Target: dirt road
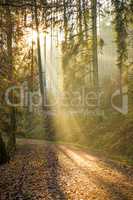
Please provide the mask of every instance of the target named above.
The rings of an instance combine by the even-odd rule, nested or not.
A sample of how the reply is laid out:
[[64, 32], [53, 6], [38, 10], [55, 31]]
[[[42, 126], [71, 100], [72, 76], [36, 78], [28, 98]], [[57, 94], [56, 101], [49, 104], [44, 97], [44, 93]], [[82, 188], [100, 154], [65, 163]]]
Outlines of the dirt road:
[[0, 167], [0, 200], [46, 200], [51, 200], [49, 199], [58, 200], [95, 200], [133, 200], [133, 169], [129, 168], [125, 166], [114, 163], [111, 161], [93, 156], [85, 151], [72, 147], [65, 145], [60, 145], [48, 144], [44, 141], [30, 140], [18, 140], [18, 146], [16, 154], [14, 159], [10, 163]]

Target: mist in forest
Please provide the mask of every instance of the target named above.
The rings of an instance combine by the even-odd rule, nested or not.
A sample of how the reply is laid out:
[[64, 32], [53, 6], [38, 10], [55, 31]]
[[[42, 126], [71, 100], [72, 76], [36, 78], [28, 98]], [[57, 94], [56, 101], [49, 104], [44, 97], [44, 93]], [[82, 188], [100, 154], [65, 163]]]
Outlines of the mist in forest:
[[[129, 180], [129, 174], [132, 174], [133, 147], [132, 143], [133, 139], [133, 38], [133, 4], [132, 0], [45, 0], [0, 0], [0, 166], [0, 199], [4, 200], [27, 199], [83, 199], [88, 200], [95, 199], [128, 199], [132, 199], [133, 191], [131, 180]], [[90, 179], [90, 183], [89, 196], [84, 187]], [[105, 176], [105, 171], [108, 171], [107, 176]]]

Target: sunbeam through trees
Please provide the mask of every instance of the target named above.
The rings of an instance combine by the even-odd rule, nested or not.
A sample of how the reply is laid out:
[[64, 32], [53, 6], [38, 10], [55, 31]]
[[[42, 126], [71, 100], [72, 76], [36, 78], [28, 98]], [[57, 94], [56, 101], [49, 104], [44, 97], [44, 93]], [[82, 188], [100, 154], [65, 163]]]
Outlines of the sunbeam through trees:
[[[86, 200], [97, 199], [112, 199], [130, 200], [133, 198], [132, 189], [132, 185], [133, 177], [129, 178], [132, 171], [133, 157], [133, 44], [133, 0], [0, 0], [0, 178], [0, 200], [31, 199], [62, 199], [82, 199]], [[90, 184], [89, 193], [85, 189], [85, 184]], [[34, 183], [38, 180], [38, 186]], [[128, 189], [125, 183], [130, 187]], [[108, 172], [106, 176], [106, 169]]]

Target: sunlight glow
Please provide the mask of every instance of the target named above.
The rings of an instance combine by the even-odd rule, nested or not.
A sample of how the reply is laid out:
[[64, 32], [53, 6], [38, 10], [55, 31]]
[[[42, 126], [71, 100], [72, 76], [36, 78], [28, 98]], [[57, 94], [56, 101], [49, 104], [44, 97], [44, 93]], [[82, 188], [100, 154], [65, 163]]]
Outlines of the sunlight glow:
[[[26, 42], [28, 46], [31, 46], [33, 41], [34, 44], [38, 43], [37, 42], [37, 31], [33, 30], [34, 31], [30, 31], [26, 36]], [[40, 44], [44, 43], [44, 33], [42, 32], [39, 33]]]

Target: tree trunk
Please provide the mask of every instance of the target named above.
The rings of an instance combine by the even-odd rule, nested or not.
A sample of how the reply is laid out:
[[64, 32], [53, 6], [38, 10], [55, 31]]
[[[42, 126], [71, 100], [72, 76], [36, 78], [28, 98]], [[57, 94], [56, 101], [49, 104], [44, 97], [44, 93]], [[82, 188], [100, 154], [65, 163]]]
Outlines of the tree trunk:
[[[40, 42], [39, 25], [38, 19], [38, 15], [36, 3], [36, 0], [34, 0], [35, 8], [35, 19], [37, 35], [37, 48], [38, 60], [39, 74], [40, 84], [40, 88], [42, 99], [42, 108], [44, 115], [44, 127], [46, 132], [45, 133], [45, 137], [46, 139], [50, 139], [54, 137], [53, 129], [52, 127], [52, 123], [53, 123], [51, 118], [48, 114], [48, 112], [50, 112], [47, 107], [48, 103], [47, 93], [46, 86], [46, 55], [44, 55], [45, 57], [45, 69], [43, 73], [42, 62], [41, 55]], [[46, 52], [46, 45], [45, 47], [44, 46]], [[46, 39], [47, 38], [43, 39], [46, 40]]]
[[119, 82], [120, 96], [120, 100], [121, 106], [123, 103], [123, 82], [122, 78], [123, 74], [124, 66], [126, 64], [127, 56], [127, 29], [128, 23], [126, 19], [127, 18], [125, 2], [123, 1], [119, 1], [115, 0], [111, 2], [114, 4], [115, 18], [115, 26], [116, 36], [117, 52], [118, 56], [117, 60], [117, 64], [119, 69], [120, 77]]
[[83, 30], [82, 25], [83, 27], [82, 22], [82, 11], [81, 4], [81, 0], [78, 0], [77, 3], [77, 18], [79, 30], [79, 41], [82, 41], [83, 37]]
[[4, 143], [0, 132], [0, 164], [3, 164], [7, 162], [8, 160], [8, 155], [6, 149], [5, 143]]
[[97, 0], [91, 0], [91, 5], [92, 9], [91, 7], [92, 13], [92, 51], [93, 51], [92, 53], [93, 57], [92, 55], [93, 68], [93, 72], [94, 88], [95, 86], [97, 93], [99, 88], [98, 72], [98, 57], [97, 42]]
[[65, 40], [65, 44], [67, 44], [68, 30], [68, 24], [67, 13], [66, 6], [66, 2], [67, 1], [63, 0], [64, 14], [63, 12], [64, 17], [63, 15], [64, 21], [64, 28]]
[[39, 25], [38, 18], [38, 14], [37, 9], [36, 0], [34, 0], [35, 8], [35, 21], [36, 25], [37, 37], [37, 49], [38, 59], [39, 75], [40, 84], [40, 88], [42, 99], [42, 105], [43, 109], [46, 108], [47, 101], [46, 94], [46, 87], [44, 87], [44, 85], [46, 86], [46, 73], [44, 77], [42, 66], [41, 54], [40, 41]]
[[[7, 30], [7, 46], [8, 62], [9, 71], [8, 74], [9, 74], [8, 77], [10, 83], [9, 86], [10, 87], [12, 86], [13, 78], [13, 72], [12, 55], [12, 35], [13, 31], [11, 15], [11, 11], [9, 7], [7, 5], [6, 10], [6, 14]], [[10, 111], [9, 115], [10, 121], [10, 125], [8, 126], [10, 126], [8, 142], [8, 148], [9, 154], [13, 152], [14, 152], [16, 144], [15, 132], [16, 128], [16, 111], [14, 107], [10, 107]], [[14, 96], [12, 92], [10, 95], [10, 102], [14, 103]]]

